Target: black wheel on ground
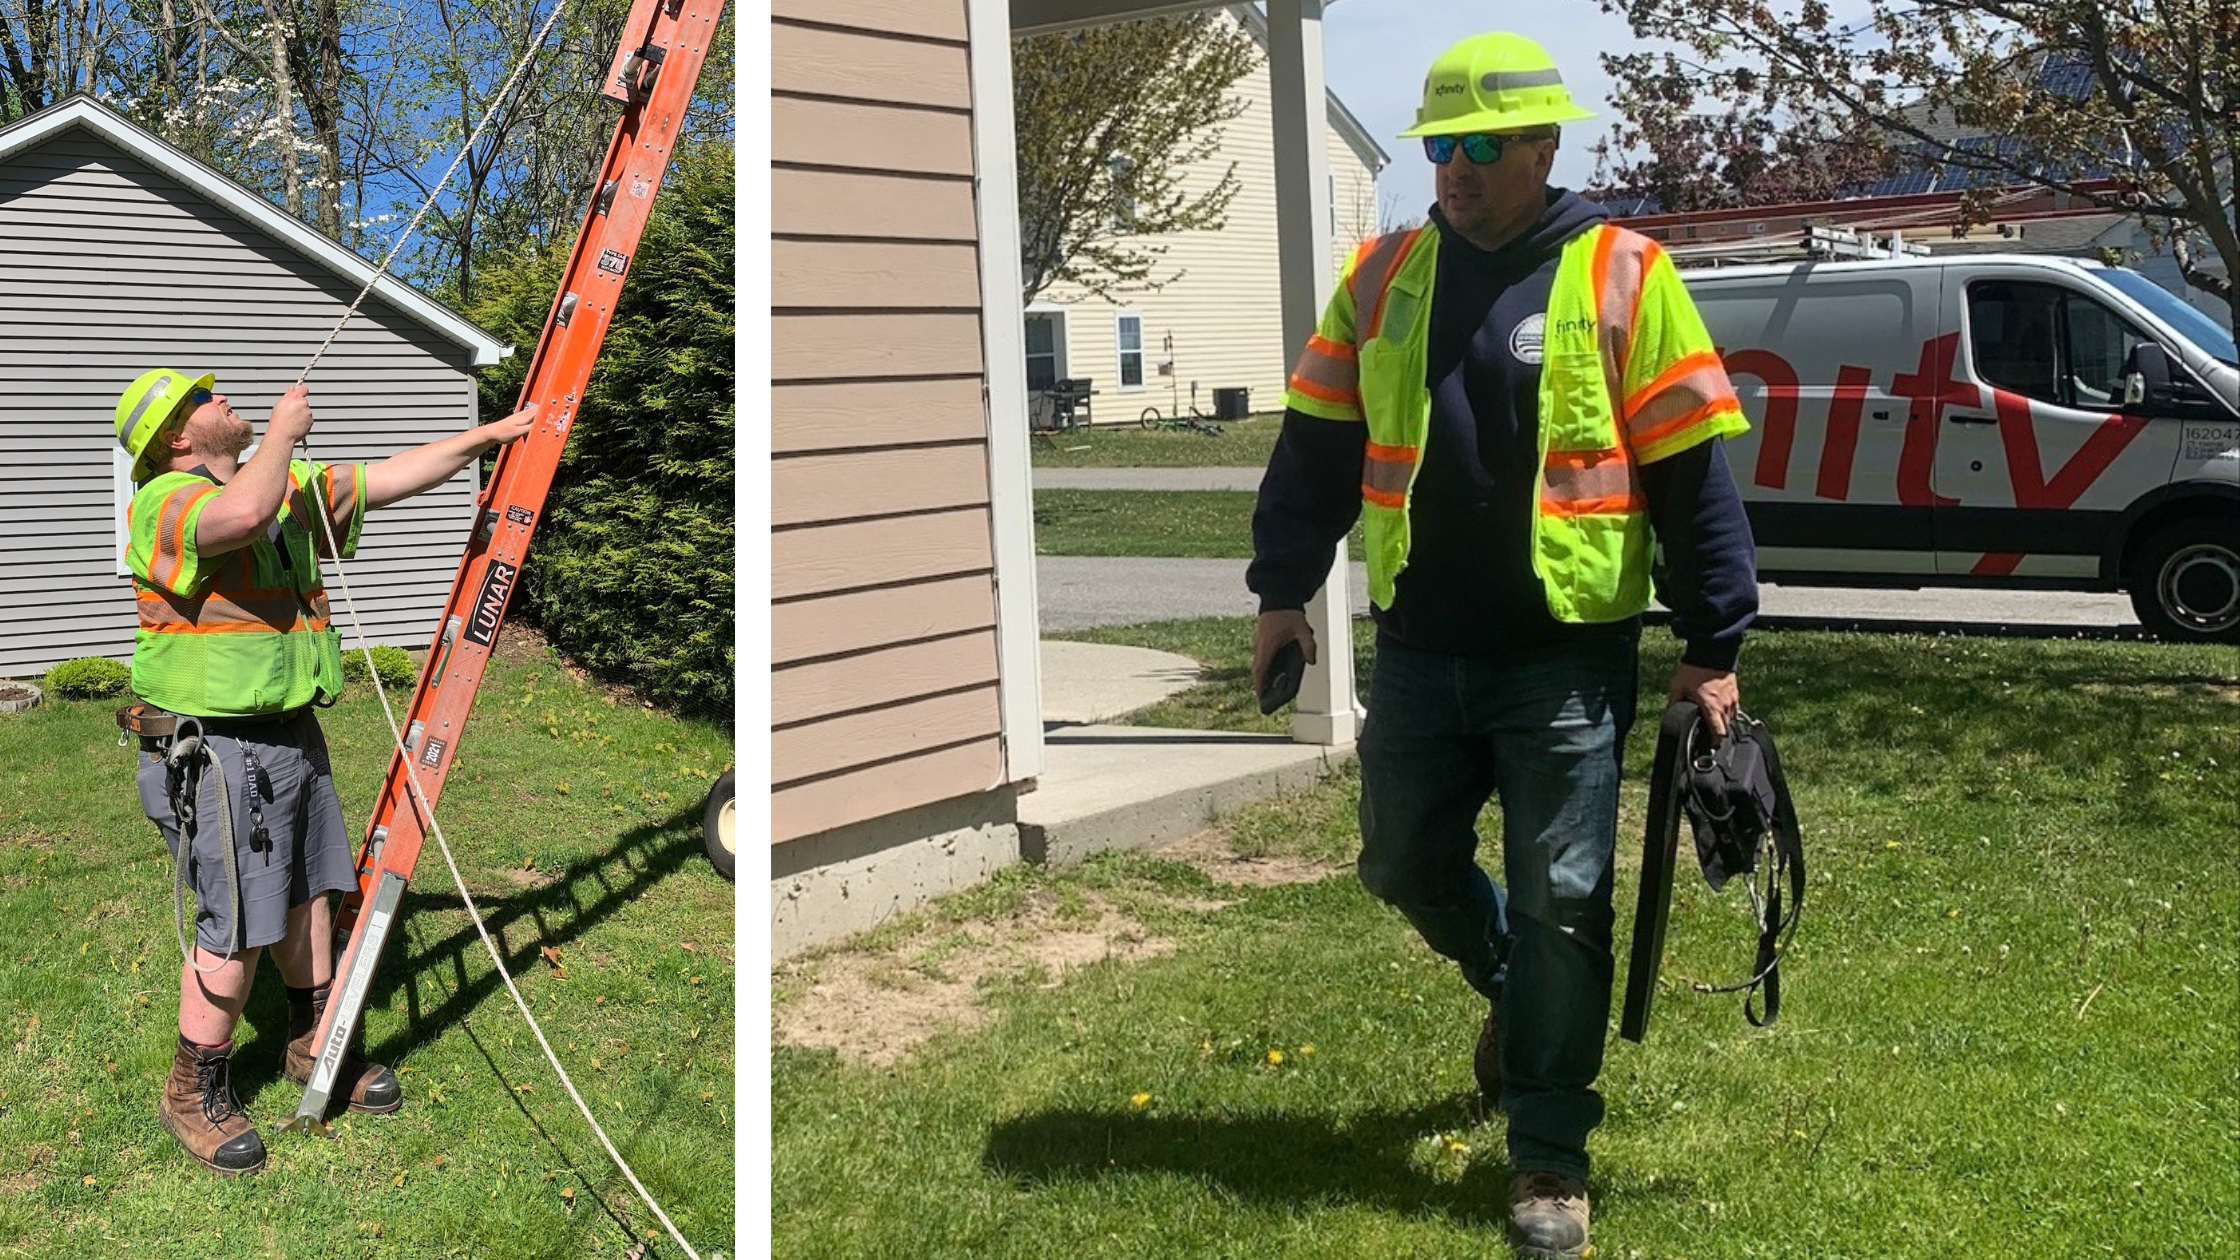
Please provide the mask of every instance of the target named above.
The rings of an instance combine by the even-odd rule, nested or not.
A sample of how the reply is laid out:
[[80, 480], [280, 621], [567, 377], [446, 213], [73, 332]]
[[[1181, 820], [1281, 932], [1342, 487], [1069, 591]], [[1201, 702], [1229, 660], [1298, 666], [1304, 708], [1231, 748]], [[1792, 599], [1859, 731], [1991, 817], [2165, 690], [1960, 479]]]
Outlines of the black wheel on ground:
[[1145, 408], [1139, 417], [1139, 426], [1147, 431], [1156, 428], [1161, 418], [1158, 409], [1154, 406]]
[[703, 844], [708, 857], [716, 872], [728, 881], [735, 881], [735, 783], [736, 771], [734, 767], [723, 772], [711, 787], [703, 812]]
[[2155, 533], [2138, 549], [2127, 580], [2132, 607], [2146, 628], [2158, 638], [2183, 642], [2240, 643], [2240, 519], [2200, 516], [2178, 522]]

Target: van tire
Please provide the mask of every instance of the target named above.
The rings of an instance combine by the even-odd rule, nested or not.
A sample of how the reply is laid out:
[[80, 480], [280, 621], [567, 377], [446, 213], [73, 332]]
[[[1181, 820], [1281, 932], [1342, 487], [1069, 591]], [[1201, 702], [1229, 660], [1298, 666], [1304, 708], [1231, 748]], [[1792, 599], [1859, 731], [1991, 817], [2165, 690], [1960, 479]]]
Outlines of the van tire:
[[2137, 550], [2127, 579], [2128, 591], [2135, 613], [2150, 633], [2161, 639], [2178, 642], [2240, 643], [2240, 520], [2201, 516], [2184, 520], [2154, 533]]
[[703, 845], [711, 864], [719, 875], [727, 881], [735, 881], [735, 784], [736, 770], [732, 768], [723, 772], [712, 786], [703, 809]]

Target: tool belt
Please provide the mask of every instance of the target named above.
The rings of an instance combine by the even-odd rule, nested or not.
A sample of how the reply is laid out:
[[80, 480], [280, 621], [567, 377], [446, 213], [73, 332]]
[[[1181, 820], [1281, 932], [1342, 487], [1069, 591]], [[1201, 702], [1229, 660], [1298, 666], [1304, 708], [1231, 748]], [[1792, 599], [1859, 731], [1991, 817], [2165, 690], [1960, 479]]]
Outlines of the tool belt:
[[169, 712], [143, 700], [115, 710], [115, 721], [126, 737], [137, 736], [141, 750], [161, 755], [167, 752], [178, 731], [179, 723], [184, 720], [199, 724], [204, 733], [234, 736], [252, 729], [293, 721], [306, 710], [298, 709], [277, 714], [252, 717], [190, 717]]
[[[1731, 985], [1694, 984], [1695, 992], [1745, 992], [1744, 1015], [1754, 1026], [1767, 1026], [1777, 1017], [1780, 1004], [1779, 960], [1800, 918], [1806, 887], [1805, 861], [1794, 806], [1771, 735], [1763, 723], [1737, 710], [1724, 738], [1713, 740], [1694, 702], [1680, 700], [1666, 709], [1653, 766], [1640, 888], [1620, 1034], [1642, 1042], [1664, 946], [1681, 816], [1688, 817], [1705, 880], [1716, 891], [1735, 875], [1745, 876], [1759, 930], [1756, 961], [1751, 977]], [[1762, 990], [1763, 1014], [1755, 1008]]]

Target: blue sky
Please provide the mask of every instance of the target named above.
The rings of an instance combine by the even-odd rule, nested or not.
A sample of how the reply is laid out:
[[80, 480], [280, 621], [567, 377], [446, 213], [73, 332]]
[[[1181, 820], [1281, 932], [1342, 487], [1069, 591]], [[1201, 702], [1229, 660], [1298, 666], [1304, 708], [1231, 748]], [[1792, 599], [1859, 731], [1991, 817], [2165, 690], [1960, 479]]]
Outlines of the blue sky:
[[1483, 0], [1343, 0], [1328, 7], [1324, 22], [1326, 82], [1393, 159], [1379, 179], [1379, 200], [1405, 218], [1421, 215], [1432, 202], [1431, 169], [1416, 141], [1396, 140], [1397, 133], [1412, 124], [1425, 70], [1441, 50], [1466, 36], [1491, 30], [1512, 30], [1542, 43], [1556, 59], [1575, 98], [1599, 117], [1567, 127], [1551, 180], [1561, 186], [1577, 188], [1590, 178], [1594, 163], [1589, 149], [1617, 116], [1608, 101], [1609, 81], [1599, 68], [1598, 52], [1661, 46], [1636, 39], [1622, 18], [1604, 14], [1592, 0], [1542, 0], [1534, 5]]

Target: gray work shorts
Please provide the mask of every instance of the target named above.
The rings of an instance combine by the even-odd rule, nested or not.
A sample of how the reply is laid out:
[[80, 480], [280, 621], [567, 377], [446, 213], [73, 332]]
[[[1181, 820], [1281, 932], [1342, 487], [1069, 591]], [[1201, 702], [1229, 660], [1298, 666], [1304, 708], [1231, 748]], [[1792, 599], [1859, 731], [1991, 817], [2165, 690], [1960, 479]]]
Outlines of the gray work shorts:
[[[333, 781], [325, 739], [315, 717], [307, 710], [291, 718], [251, 724], [232, 719], [222, 733], [209, 733], [204, 741], [222, 766], [230, 798], [239, 881], [240, 922], [236, 922], [218, 821], [215, 783], [206, 766], [201, 773], [190, 843], [188, 885], [195, 897], [195, 940], [204, 948], [220, 955], [271, 944], [284, 938], [288, 910], [326, 893], [356, 887], [353, 851]], [[175, 862], [178, 858], [179, 829], [167, 791], [167, 766], [160, 755], [142, 751], [136, 780], [145, 813], [160, 829]], [[268, 843], [255, 842], [252, 808], [262, 819]], [[253, 802], [249, 757], [257, 763]]]

